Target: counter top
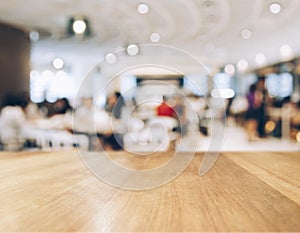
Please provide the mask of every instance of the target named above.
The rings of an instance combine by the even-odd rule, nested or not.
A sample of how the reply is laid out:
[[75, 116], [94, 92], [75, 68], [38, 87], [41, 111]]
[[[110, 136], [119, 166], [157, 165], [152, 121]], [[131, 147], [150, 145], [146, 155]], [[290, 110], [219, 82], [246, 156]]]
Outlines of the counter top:
[[[19, 231], [46, 231], [50, 232], [65, 231], [113, 232], [120, 231], [132, 232], [201, 231], [249, 231], [253, 232], [270, 231], [274, 232], [300, 231], [300, 152], [224, 152], [209, 172], [202, 177], [197, 174], [203, 157], [202, 153], [196, 154], [192, 161], [182, 174], [169, 183], [155, 189], [140, 191], [130, 191], [113, 187], [103, 182], [92, 174], [87, 168], [76, 151], [36, 152], [0, 153], [0, 232]], [[152, 167], [170, 158], [170, 153], [158, 153], [147, 158], [131, 155], [125, 152], [108, 152], [111, 157], [125, 166], [140, 165], [143, 170], [148, 163]], [[91, 153], [90, 156], [105, 156], [98, 153]]]

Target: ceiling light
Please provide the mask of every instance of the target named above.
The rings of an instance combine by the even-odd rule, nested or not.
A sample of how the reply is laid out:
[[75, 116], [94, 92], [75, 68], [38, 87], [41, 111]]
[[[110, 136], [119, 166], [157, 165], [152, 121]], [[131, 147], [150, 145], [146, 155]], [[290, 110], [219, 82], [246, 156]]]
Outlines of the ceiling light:
[[265, 130], [268, 134], [269, 133], [273, 132], [276, 127], [276, 123], [274, 121], [270, 120], [271, 121], [267, 121], [267, 123], [265, 125]]
[[281, 12], [282, 8], [280, 4], [276, 3], [272, 3], [269, 7], [270, 12], [274, 14], [279, 14]]
[[59, 69], [63, 68], [64, 62], [61, 58], [55, 58], [52, 63], [52, 64], [55, 69]]
[[143, 3], [142, 3], [138, 5], [137, 10], [140, 14], [146, 14], [149, 10], [149, 9], [148, 5], [147, 5]]
[[79, 35], [84, 33], [86, 29], [86, 23], [82, 20], [75, 20], [72, 27], [73, 27], [74, 32]]
[[68, 21], [67, 28], [67, 32], [69, 36], [77, 36], [77, 38], [82, 39], [84, 38], [92, 35], [91, 30], [90, 24], [88, 19], [84, 16], [76, 16], [74, 17], [70, 17]]
[[160, 41], [160, 34], [159, 33], [155, 33], [155, 32], [151, 34], [150, 39], [153, 43], [156, 43]]
[[29, 37], [31, 41], [35, 41], [34, 42], [39, 40], [39, 33], [36, 31], [32, 31], [31, 33], [30, 31]]
[[238, 61], [237, 66], [238, 70], [243, 71], [245, 71], [248, 67], [248, 62], [246, 60], [242, 59]]
[[243, 29], [241, 32], [241, 37], [244, 39], [250, 39], [252, 34], [251, 30], [247, 29]]
[[117, 58], [115, 54], [111, 53], [110, 53], [106, 55], [105, 59], [108, 64], [114, 64], [116, 62]]
[[292, 58], [293, 54], [292, 50], [290, 46], [286, 44], [285, 44], [281, 46], [280, 49], [281, 56], [286, 59]]
[[256, 63], [260, 65], [262, 65], [266, 62], [266, 58], [264, 54], [261, 53], [257, 53], [259, 54], [256, 54], [255, 59]]
[[127, 52], [130, 56], [134, 56], [138, 54], [139, 53], [139, 49], [137, 45], [133, 44], [129, 45], [127, 48]]
[[229, 75], [233, 75], [235, 72], [235, 67], [231, 64], [227, 64], [224, 69], [225, 73], [227, 73]]

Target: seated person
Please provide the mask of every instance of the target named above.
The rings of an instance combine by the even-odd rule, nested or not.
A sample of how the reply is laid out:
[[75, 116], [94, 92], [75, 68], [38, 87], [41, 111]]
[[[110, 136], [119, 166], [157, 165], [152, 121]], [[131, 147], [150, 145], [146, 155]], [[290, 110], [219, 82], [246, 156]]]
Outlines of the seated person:
[[163, 116], [174, 117], [175, 113], [174, 115], [174, 110], [167, 102], [167, 100], [165, 96], [163, 96], [163, 100], [161, 104], [157, 107], [157, 115], [159, 116]]
[[114, 93], [108, 97], [107, 102], [105, 106], [105, 110], [112, 113], [112, 116], [117, 119], [119, 119], [121, 118], [122, 108], [126, 105], [123, 97], [120, 92], [116, 92]]

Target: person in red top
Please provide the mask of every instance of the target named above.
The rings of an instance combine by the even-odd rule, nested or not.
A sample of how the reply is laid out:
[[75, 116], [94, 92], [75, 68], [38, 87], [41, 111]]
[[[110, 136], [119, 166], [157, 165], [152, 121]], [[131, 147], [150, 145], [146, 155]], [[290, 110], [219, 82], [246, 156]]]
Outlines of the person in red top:
[[175, 113], [173, 108], [168, 104], [165, 96], [163, 96], [163, 100], [161, 104], [157, 107], [157, 115], [160, 116], [165, 116], [174, 117], [174, 115]]

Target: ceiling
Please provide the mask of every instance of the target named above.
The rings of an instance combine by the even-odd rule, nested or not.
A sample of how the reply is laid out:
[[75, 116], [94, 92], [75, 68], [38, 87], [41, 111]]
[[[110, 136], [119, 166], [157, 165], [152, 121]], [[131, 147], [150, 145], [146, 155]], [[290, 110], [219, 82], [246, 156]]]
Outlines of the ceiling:
[[[241, 59], [245, 59], [249, 64], [250, 70], [259, 66], [255, 61], [256, 53], [263, 53], [266, 57], [266, 64], [275, 63], [283, 59], [280, 53], [280, 47], [284, 44], [288, 44], [292, 49], [294, 56], [300, 56], [300, 0], [276, 0], [282, 7], [282, 11], [278, 14], [272, 14], [269, 10], [269, 6], [274, 0], [145, 0], [141, 1], [135, 0], [28, 0], [10, 0], [8, 1], [0, 1], [0, 21], [6, 22], [25, 29], [29, 31], [34, 30], [40, 31], [40, 40], [33, 43], [32, 62], [36, 64], [45, 64], [51, 62], [54, 56], [59, 56], [72, 63], [72, 59], [101, 59], [108, 53], [113, 52], [131, 43], [142, 44], [153, 43], [149, 40], [151, 33], [156, 32], [160, 34], [160, 40], [157, 44], [162, 44], [179, 49], [190, 55], [195, 57], [205, 65], [215, 67], [221, 67], [228, 63], [236, 64]], [[66, 30], [68, 19], [77, 15], [83, 15], [88, 18], [92, 28], [92, 37], [83, 40], [67, 37]], [[159, 52], [148, 49], [147, 53], [142, 53], [137, 57], [149, 56], [156, 60], [163, 56]], [[149, 7], [148, 13], [144, 14], [137, 13], [137, 6], [141, 3], [146, 3]], [[241, 30], [246, 28], [252, 31], [251, 39], [242, 39]], [[180, 59], [171, 54], [167, 59], [181, 63], [185, 63], [187, 59]]]

